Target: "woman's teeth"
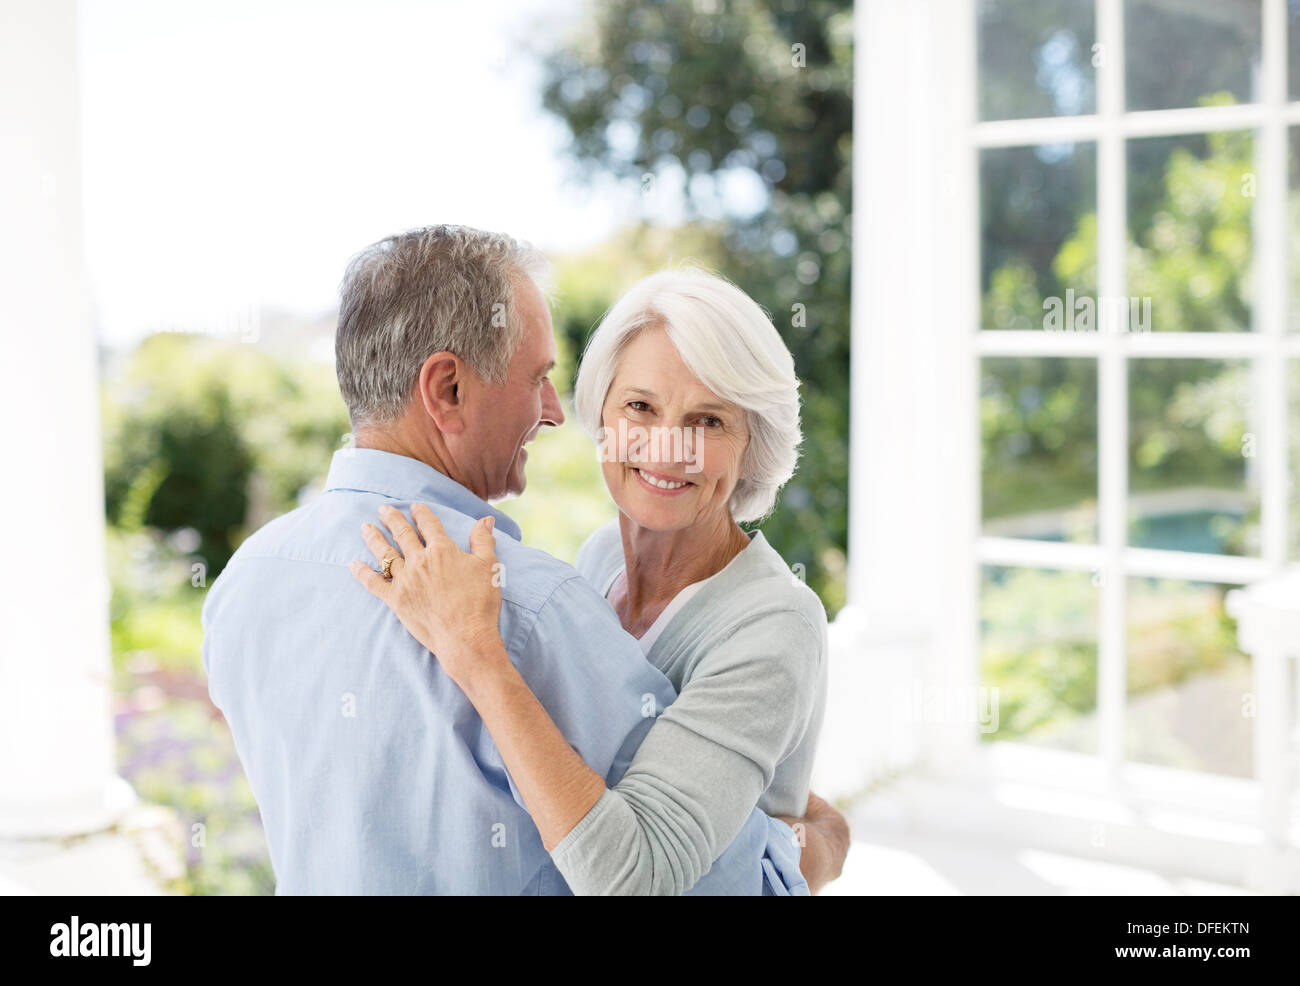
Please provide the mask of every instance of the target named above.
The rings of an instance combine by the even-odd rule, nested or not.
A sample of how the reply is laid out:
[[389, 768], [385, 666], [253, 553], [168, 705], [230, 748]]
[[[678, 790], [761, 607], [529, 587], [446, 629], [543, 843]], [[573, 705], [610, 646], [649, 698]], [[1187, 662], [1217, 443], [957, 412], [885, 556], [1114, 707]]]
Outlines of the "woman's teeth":
[[669, 490], [677, 489], [690, 484], [682, 481], [672, 481], [654, 477], [638, 469], [637, 472], [644, 480], [657, 487], [662, 489]]

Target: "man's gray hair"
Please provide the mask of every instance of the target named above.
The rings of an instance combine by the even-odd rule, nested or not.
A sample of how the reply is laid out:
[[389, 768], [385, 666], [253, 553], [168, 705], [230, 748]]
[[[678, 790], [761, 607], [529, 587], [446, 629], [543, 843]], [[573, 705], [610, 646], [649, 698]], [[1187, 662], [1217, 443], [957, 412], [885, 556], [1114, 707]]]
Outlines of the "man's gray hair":
[[462, 226], [438, 225], [395, 234], [367, 247], [350, 261], [340, 288], [340, 306], [335, 345], [337, 377], [353, 427], [385, 423], [400, 415], [410, 401], [422, 364], [433, 354], [444, 350], [456, 355], [489, 383], [499, 385], [506, 380], [509, 364], [522, 338], [523, 326], [514, 304], [515, 289], [528, 278], [546, 293], [550, 264], [533, 246], [505, 235]]

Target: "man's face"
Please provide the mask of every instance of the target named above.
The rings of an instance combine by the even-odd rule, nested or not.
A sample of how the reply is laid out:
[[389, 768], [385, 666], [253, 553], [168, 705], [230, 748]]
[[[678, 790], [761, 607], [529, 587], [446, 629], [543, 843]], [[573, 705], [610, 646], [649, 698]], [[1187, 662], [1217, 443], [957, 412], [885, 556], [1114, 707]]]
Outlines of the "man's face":
[[484, 499], [493, 500], [521, 494], [525, 487], [526, 444], [534, 439], [544, 425], [559, 426], [565, 419], [558, 395], [549, 375], [556, 362], [556, 348], [549, 310], [542, 294], [529, 278], [515, 285], [512, 311], [507, 316], [523, 320], [522, 341], [514, 354], [506, 381], [498, 387], [475, 378], [467, 382], [466, 429], [460, 436], [464, 446], [457, 457], [465, 474], [462, 481]]

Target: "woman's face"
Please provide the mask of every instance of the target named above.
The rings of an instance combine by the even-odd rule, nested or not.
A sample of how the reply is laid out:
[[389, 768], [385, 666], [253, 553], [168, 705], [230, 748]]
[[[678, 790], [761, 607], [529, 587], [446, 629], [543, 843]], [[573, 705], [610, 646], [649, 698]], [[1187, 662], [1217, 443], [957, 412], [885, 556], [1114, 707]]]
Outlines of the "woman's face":
[[619, 509], [638, 525], [655, 530], [679, 530], [703, 523], [717, 523], [730, 514], [726, 506], [740, 476], [740, 466], [749, 438], [744, 410], [716, 396], [688, 369], [663, 327], [652, 327], [642, 331], [625, 349], [601, 411], [606, 440], [602, 445], [602, 470], [606, 484]]

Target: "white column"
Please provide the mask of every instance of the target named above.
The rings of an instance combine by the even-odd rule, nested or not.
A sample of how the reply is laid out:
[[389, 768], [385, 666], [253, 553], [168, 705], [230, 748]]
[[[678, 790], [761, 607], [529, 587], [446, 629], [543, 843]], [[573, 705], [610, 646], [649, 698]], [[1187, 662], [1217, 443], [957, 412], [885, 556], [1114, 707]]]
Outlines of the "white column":
[[856, 7], [850, 479], [848, 603], [833, 629], [831, 733], [822, 743], [846, 744], [838, 729], [849, 730], [863, 760], [893, 771], [917, 760], [956, 771], [976, 740], [974, 724], [946, 714], [968, 696], [974, 715], [977, 635], [974, 546], [978, 523], [978, 444], [974, 347], [978, 306], [975, 165], [968, 138], [973, 116], [973, 11], [968, 0], [863, 0]]
[[7, 413], [0, 500], [5, 550], [0, 575], [0, 837], [41, 837], [83, 832], [109, 825], [134, 796], [114, 771], [103, 495], [95, 346], [90, 322], [83, 259], [75, 0], [0, 0], [0, 303], [4, 356], [0, 360], [0, 393]]

